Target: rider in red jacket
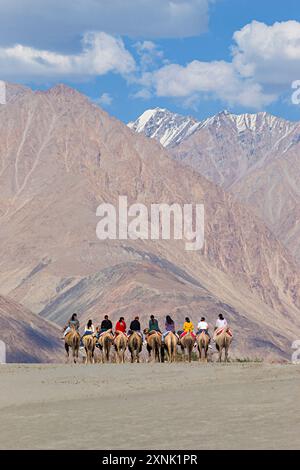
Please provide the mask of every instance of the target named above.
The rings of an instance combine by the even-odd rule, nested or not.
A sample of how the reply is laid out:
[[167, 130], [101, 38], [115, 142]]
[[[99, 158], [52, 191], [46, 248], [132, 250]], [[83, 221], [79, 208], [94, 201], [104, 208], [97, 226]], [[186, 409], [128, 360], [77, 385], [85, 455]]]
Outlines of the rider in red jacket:
[[117, 332], [120, 332], [125, 333], [126, 331], [126, 324], [124, 318], [125, 317], [121, 317], [117, 323], [116, 324], [115, 330], [117, 334]]

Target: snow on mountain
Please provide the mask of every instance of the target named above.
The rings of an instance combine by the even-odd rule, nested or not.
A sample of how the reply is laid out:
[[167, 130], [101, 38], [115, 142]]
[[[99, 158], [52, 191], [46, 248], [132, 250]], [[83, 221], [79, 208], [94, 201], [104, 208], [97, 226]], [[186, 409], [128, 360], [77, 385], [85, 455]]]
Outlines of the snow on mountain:
[[128, 127], [138, 133], [144, 133], [147, 137], [154, 138], [160, 142], [164, 147], [168, 147], [176, 145], [186, 138], [194, 133], [199, 127], [201, 123], [190, 117], [177, 114], [161, 108], [146, 110], [136, 121], [128, 123]]
[[[206, 128], [213, 132], [217, 132], [221, 129], [235, 133], [242, 142], [244, 133], [250, 134], [251, 140], [261, 140], [262, 136], [260, 134], [267, 136], [271, 134], [275, 136], [275, 141], [273, 140], [273, 147], [279, 147], [280, 142], [291, 134], [299, 127], [299, 123], [291, 122], [285, 120], [274, 116], [265, 112], [261, 112], [256, 114], [245, 114], [237, 115], [230, 113], [226, 110], [219, 113], [202, 121], [198, 121], [191, 117], [173, 113], [166, 109], [158, 108], [146, 110], [136, 121], [127, 124], [131, 129], [138, 133], [144, 133], [147, 137], [154, 138], [160, 142], [165, 147], [175, 147], [199, 130]], [[288, 147], [293, 143], [288, 142]]]

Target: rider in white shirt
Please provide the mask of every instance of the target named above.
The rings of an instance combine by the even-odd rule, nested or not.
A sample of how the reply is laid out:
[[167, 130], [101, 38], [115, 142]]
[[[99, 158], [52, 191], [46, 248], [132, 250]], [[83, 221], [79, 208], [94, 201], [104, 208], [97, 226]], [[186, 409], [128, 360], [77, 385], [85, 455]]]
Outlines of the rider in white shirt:
[[198, 329], [197, 334], [199, 334], [204, 331], [209, 338], [210, 338], [210, 335], [208, 330], [209, 328], [208, 322], [207, 324], [205, 317], [202, 317], [200, 321], [198, 322], [197, 329]]
[[206, 318], [202, 317], [198, 324], [198, 331], [203, 330], [208, 330], [208, 324], [205, 319]]
[[217, 319], [215, 328], [217, 329], [222, 328], [226, 326], [227, 326], [227, 322], [225, 318], [224, 318], [222, 314], [219, 314]]

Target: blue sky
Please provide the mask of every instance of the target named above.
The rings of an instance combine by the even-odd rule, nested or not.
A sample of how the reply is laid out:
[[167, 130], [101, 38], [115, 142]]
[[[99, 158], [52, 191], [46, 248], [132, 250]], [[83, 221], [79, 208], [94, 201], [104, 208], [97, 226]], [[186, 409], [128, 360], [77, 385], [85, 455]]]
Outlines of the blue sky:
[[13, 81], [44, 89], [56, 83], [66, 83], [85, 93], [109, 112], [125, 122], [134, 119], [146, 109], [159, 106], [184, 114], [189, 114], [201, 119], [225, 109], [238, 113], [265, 110], [288, 119], [300, 120], [300, 106], [291, 103], [291, 83], [295, 80], [300, 80], [300, 9], [298, 0], [271, 1], [251, 0], [112, 0], [79, 0], [73, 1], [43, 0], [43, 7], [38, 0], [0, 0], [2, 23], [0, 34], [0, 79]]

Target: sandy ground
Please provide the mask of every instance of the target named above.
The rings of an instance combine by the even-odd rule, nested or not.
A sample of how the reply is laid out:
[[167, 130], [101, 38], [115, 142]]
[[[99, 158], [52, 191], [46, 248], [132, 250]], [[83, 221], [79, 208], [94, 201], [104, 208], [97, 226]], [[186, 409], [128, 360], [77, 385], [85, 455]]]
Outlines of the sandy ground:
[[177, 364], [130, 364], [120, 365], [112, 364], [88, 366], [80, 365], [0, 365], [0, 449], [65, 449], [69, 448], [92, 449], [205, 449], [300, 448], [300, 415], [299, 408], [300, 386], [300, 366], [292, 365], [242, 364]]

